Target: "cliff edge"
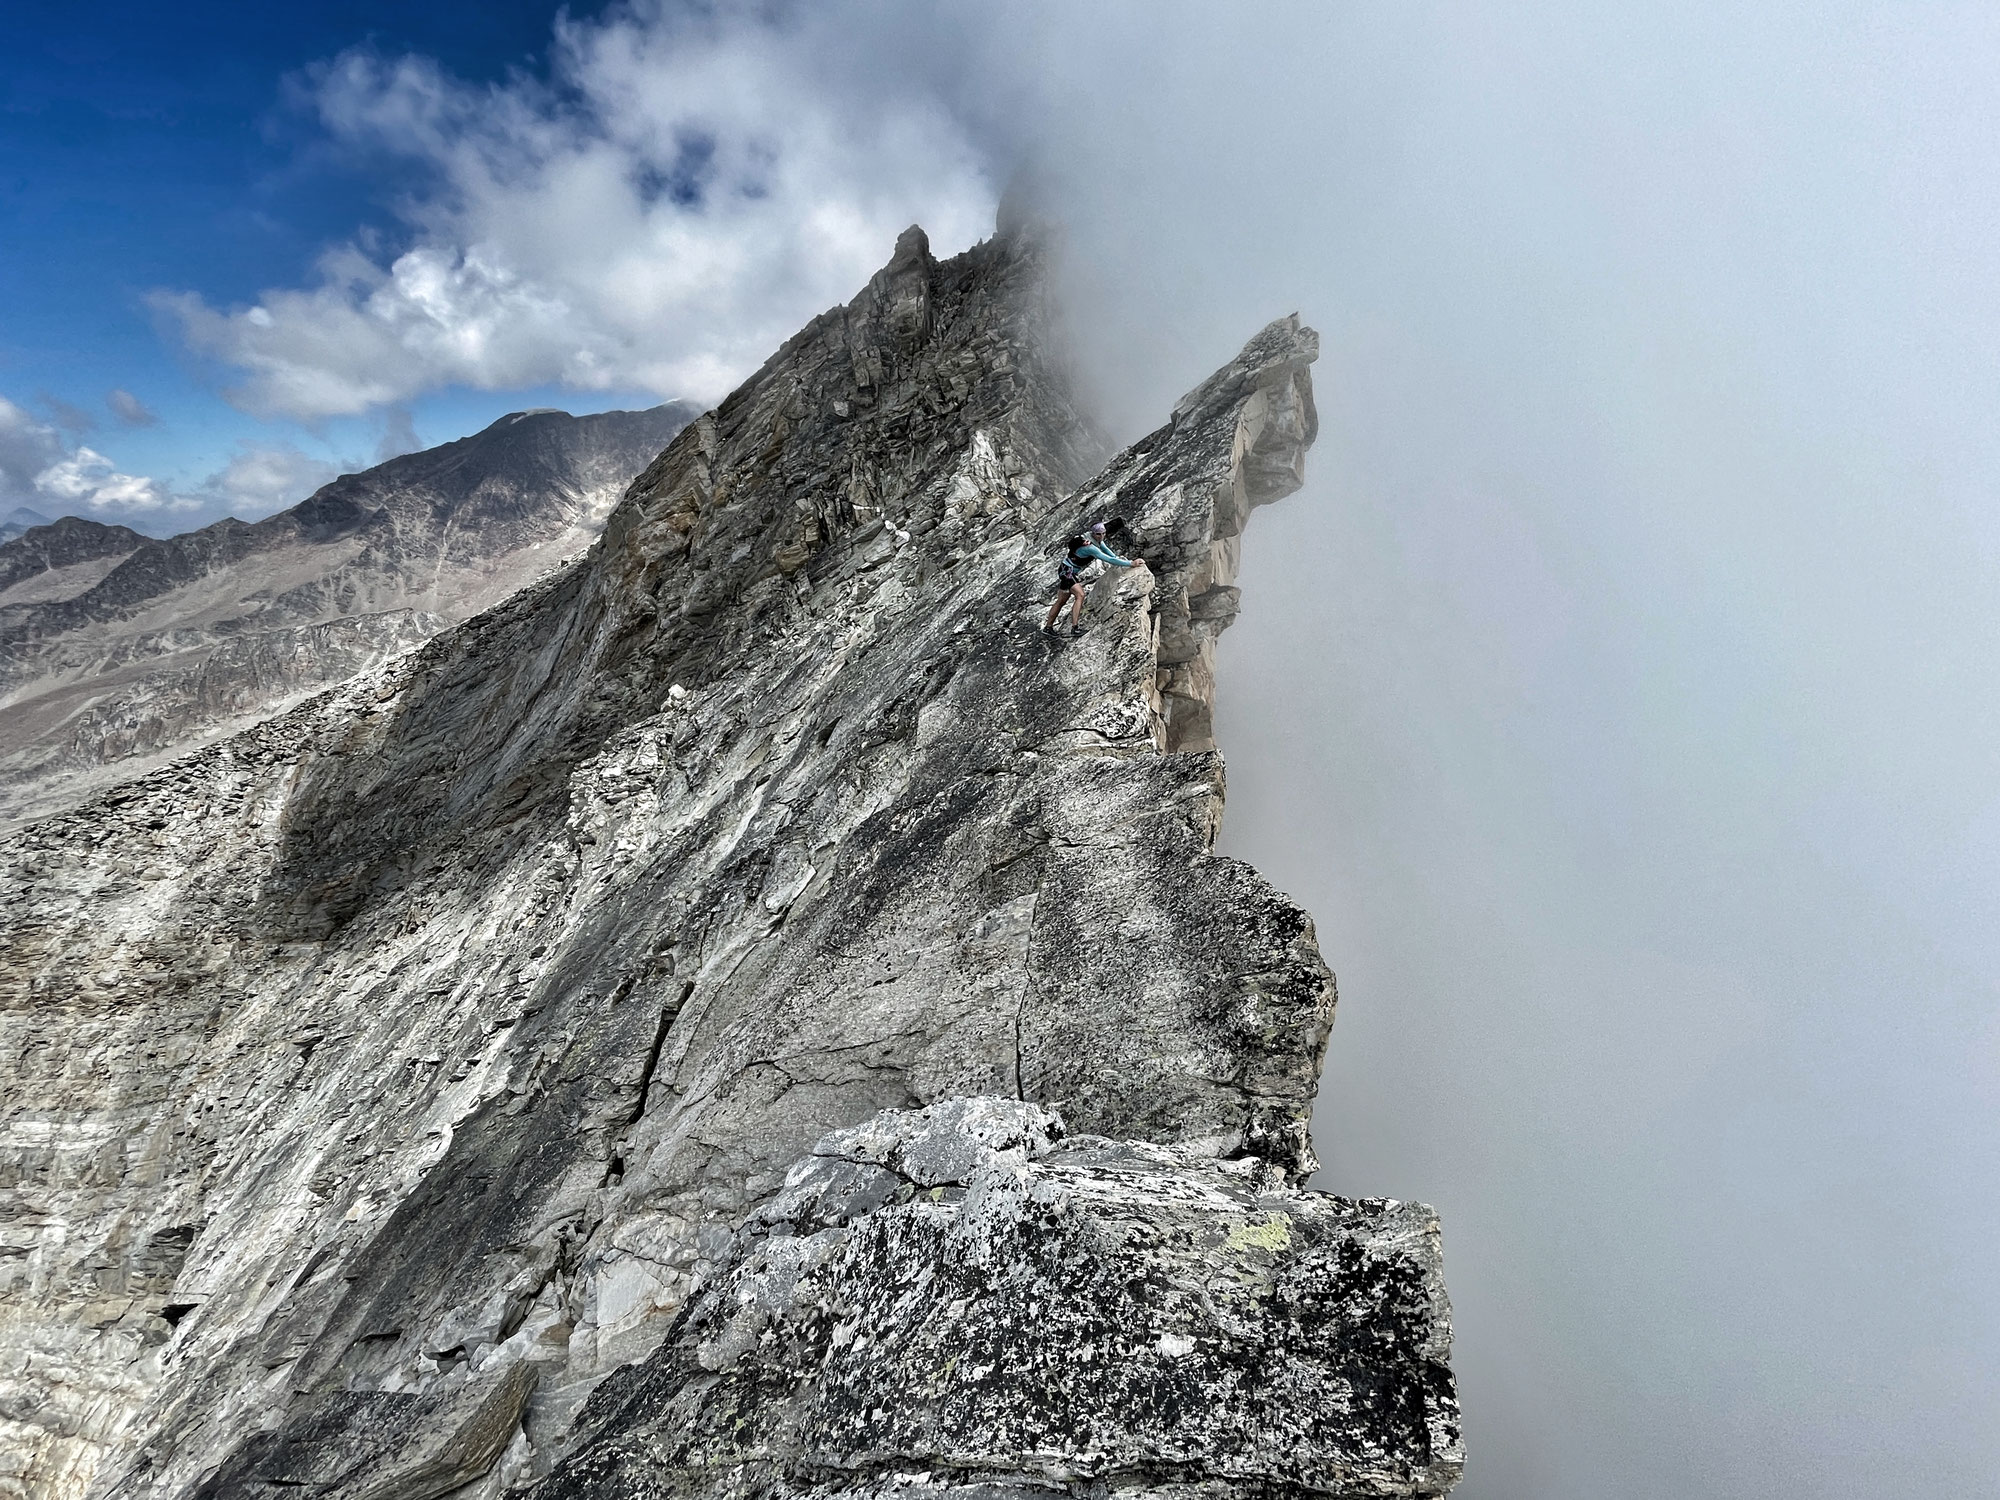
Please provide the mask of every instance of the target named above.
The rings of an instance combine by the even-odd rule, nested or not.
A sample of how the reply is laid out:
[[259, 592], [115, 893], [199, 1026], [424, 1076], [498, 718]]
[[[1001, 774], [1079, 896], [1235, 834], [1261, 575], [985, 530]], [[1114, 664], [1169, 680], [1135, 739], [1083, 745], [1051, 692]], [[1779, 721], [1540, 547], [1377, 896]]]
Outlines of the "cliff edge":
[[[1436, 1220], [1421, 1206], [1311, 1194], [1308, 1126], [1334, 995], [1307, 916], [1242, 863], [1212, 854], [1224, 785], [1210, 730], [1214, 639], [1234, 615], [1239, 536], [1252, 509], [1296, 489], [1313, 435], [1313, 332], [1281, 318], [1109, 464], [1070, 401], [1033, 235], [1015, 230], [941, 263], [914, 228], [855, 301], [818, 318], [646, 468], [581, 561], [392, 664], [0, 845], [8, 923], [1, 953], [0, 1494], [47, 1496], [599, 1497], [928, 1493], [1442, 1495], [1461, 1468]], [[1060, 538], [1098, 517], [1123, 518], [1146, 565], [1098, 581], [1083, 638], [1037, 633]]]

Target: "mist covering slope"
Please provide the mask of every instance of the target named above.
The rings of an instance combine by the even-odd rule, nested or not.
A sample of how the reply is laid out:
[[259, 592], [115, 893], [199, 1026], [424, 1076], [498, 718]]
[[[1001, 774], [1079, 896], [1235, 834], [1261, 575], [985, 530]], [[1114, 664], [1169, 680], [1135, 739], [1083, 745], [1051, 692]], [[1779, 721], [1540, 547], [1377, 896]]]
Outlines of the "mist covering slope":
[[[914, 229], [855, 302], [819, 317], [644, 468], [583, 560], [314, 701], [5, 842], [0, 1223], [16, 1253], [0, 1310], [0, 1351], [0, 1416], [22, 1494], [135, 1496], [748, 1495], [1115, 1484], [1130, 1493], [1441, 1495], [1461, 1467], [1436, 1219], [1420, 1206], [1303, 1193], [1310, 1115], [1335, 997], [1308, 917], [1243, 863], [1214, 855], [1224, 771], [1210, 738], [1214, 638], [1235, 614], [1237, 543], [1251, 509], [1296, 489], [1313, 435], [1313, 332], [1281, 318], [1110, 464], [1070, 400], [1035, 237], [1020, 226], [943, 263]], [[1099, 580], [1083, 638], [1037, 632], [1059, 539], [1097, 516], [1124, 519], [1146, 564]]]
[[29, 530], [0, 547], [0, 825], [72, 805], [90, 790], [133, 777], [203, 742], [267, 717], [478, 612], [590, 544], [625, 485], [694, 414], [692, 406], [678, 402], [649, 410], [576, 416], [554, 411], [513, 413], [470, 437], [340, 477], [288, 510], [250, 524], [231, 518], [163, 540], [73, 517]]
[[21, 535], [31, 528], [50, 524], [50, 518], [25, 506], [17, 506], [0, 519], [0, 542], [9, 541]]

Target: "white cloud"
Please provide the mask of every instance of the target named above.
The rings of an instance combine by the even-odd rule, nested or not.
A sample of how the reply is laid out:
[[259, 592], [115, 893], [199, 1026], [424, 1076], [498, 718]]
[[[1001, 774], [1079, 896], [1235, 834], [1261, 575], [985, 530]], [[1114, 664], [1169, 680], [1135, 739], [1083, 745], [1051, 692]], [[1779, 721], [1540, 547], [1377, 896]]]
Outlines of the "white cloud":
[[12, 401], [0, 396], [0, 501], [60, 513], [123, 515], [194, 509], [197, 503], [175, 495], [153, 479], [120, 472], [112, 460], [89, 446], [70, 447], [55, 427], [37, 419]]
[[118, 472], [112, 460], [88, 446], [82, 446], [34, 476], [34, 487], [39, 496], [72, 512], [80, 510], [116, 514], [190, 510], [197, 508], [197, 502], [175, 495], [153, 479]]
[[[288, 442], [239, 442], [228, 462], [191, 488], [179, 488], [150, 477], [124, 473], [111, 457], [87, 445], [70, 446], [57, 429], [0, 396], [0, 508], [23, 505], [41, 512], [176, 528], [200, 524], [229, 513], [250, 520], [294, 504], [337, 475], [336, 463], [314, 458]], [[391, 420], [388, 442], [408, 427], [407, 417], [400, 428]]]
[[197, 503], [175, 495], [152, 479], [120, 472], [112, 460], [89, 446], [70, 447], [55, 427], [37, 419], [5, 397], [0, 397], [0, 500], [58, 514], [75, 513], [119, 516], [194, 509]]
[[921, 221], [941, 248], [965, 245], [989, 230], [995, 189], [968, 132], [924, 86], [885, 74], [881, 50], [858, 48], [840, 20], [807, 10], [778, 23], [734, 10], [703, 17], [637, 7], [600, 22], [558, 20], [550, 86], [519, 78], [487, 89], [460, 84], [424, 60], [347, 53], [313, 79], [313, 103], [337, 142], [417, 163], [431, 186], [401, 206], [408, 244], [387, 256], [356, 240], [327, 251], [310, 286], [267, 291], [254, 305], [223, 310], [186, 291], [155, 296], [194, 349], [244, 372], [230, 398], [250, 412], [311, 420], [366, 412], [448, 384], [504, 389], [546, 383], [716, 398], [810, 316], [848, 297], [887, 257], [898, 231]]
[[222, 513], [252, 520], [293, 505], [335, 477], [340, 472], [336, 464], [314, 458], [290, 444], [239, 442], [236, 452], [223, 468], [204, 481], [199, 490], [201, 501]]
[[12, 504], [31, 503], [40, 496], [34, 478], [64, 455], [64, 444], [56, 430], [5, 398], [0, 396], [0, 501]]

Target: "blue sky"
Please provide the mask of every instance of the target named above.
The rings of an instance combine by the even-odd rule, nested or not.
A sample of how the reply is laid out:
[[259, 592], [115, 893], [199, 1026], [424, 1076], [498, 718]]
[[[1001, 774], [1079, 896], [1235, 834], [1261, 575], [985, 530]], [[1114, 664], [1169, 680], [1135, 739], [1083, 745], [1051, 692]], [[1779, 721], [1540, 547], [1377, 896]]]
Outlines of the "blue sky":
[[[389, 199], [408, 186], [388, 163], [330, 149], [297, 94], [311, 68], [351, 47], [424, 52], [470, 80], [545, 68], [553, 6], [443, 0], [420, 7], [363, 3], [317, 6], [91, 4], [11, 7], [0, 66], [0, 368], [0, 395], [111, 457], [119, 468], [190, 487], [225, 464], [238, 442], [289, 442], [319, 460], [372, 459], [386, 436], [382, 418], [274, 424], [250, 418], [221, 398], [219, 372], [189, 354], [146, 302], [157, 288], [187, 289], [224, 304], [299, 277], [323, 245], [365, 226], [393, 230]], [[427, 444], [456, 436], [519, 404], [574, 404], [574, 393], [444, 391], [415, 402], [415, 435]], [[127, 391], [158, 421], [135, 427], [106, 405], [110, 391]], [[206, 515], [126, 516], [170, 531]], [[651, 400], [642, 393], [605, 393], [592, 406]], [[17, 494], [14, 498], [52, 515], [60, 505]]]
[[[886, 146], [888, 178], [847, 180], [816, 151], [845, 152], [862, 94], [829, 81], [806, 45], [773, 67], [745, 49], [767, 29], [757, 22], [641, 5], [600, 24], [603, 6], [443, 1], [431, 4], [11, 6], [0, 56], [0, 467], [0, 501], [174, 532], [229, 511], [249, 517], [293, 502], [339, 469], [459, 436], [523, 405], [585, 410], [721, 394], [796, 322], [849, 293], [941, 184], [967, 224], [990, 208], [990, 192], [965, 150], [898, 190], [899, 155], [936, 153], [920, 126]], [[802, 139], [766, 141], [755, 108], [793, 92], [803, 64], [824, 107], [799, 110]], [[620, 216], [639, 249], [566, 278], [597, 225]], [[752, 178], [774, 156], [798, 164], [791, 197]], [[729, 74], [740, 99], [719, 104], [690, 79]], [[758, 214], [818, 225], [802, 239], [771, 233]], [[744, 246], [776, 245], [761, 264]]]

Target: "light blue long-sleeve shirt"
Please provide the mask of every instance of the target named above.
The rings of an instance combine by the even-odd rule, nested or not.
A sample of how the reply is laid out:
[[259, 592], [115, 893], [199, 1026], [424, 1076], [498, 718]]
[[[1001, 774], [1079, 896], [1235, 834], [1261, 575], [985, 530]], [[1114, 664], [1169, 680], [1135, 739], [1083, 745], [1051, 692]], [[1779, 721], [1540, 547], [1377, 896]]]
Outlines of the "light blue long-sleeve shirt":
[[1133, 563], [1118, 556], [1101, 543], [1086, 543], [1083, 547], [1079, 548], [1075, 555], [1079, 560], [1099, 560], [1117, 567], [1131, 567]]

